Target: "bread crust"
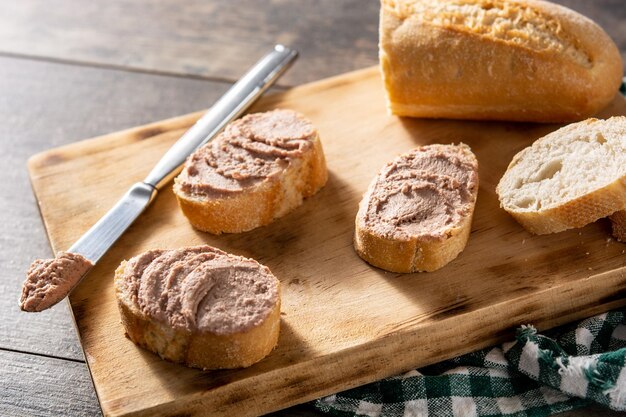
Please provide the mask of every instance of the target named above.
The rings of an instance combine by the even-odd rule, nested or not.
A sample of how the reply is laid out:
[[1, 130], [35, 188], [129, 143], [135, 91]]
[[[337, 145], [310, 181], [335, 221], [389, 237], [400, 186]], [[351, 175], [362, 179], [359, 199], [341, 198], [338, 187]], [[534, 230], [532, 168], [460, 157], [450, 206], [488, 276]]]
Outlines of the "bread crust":
[[511, 7], [530, 7], [547, 20], [556, 20], [564, 33], [571, 37], [574, 45], [587, 54], [591, 63], [590, 67], [581, 65], [566, 54], [549, 48], [538, 50], [525, 45], [451, 26], [444, 26], [422, 21], [414, 15], [400, 16], [396, 6], [403, 0], [382, 0], [380, 26], [380, 63], [387, 94], [388, 106], [391, 113], [401, 116], [436, 118], [474, 119], [549, 122], [564, 122], [580, 120], [593, 115], [610, 103], [617, 92], [621, 81], [622, 64], [619, 50], [607, 34], [594, 22], [565, 7], [538, 0], [502, 0], [494, 3], [507, 4]]
[[626, 242], [626, 210], [622, 210], [615, 213], [609, 217], [612, 225], [612, 234], [614, 238], [621, 242]]
[[506, 211], [510, 214], [529, 232], [540, 235], [560, 232], [569, 229], [582, 227], [618, 211], [625, 209], [626, 197], [626, 176], [612, 183], [593, 192], [552, 208], [539, 211], [527, 212], [514, 211], [505, 207]]
[[176, 179], [173, 188], [181, 210], [193, 226], [199, 230], [215, 234], [244, 232], [270, 223], [277, 218], [281, 217], [301, 205], [304, 198], [311, 196], [317, 192], [326, 184], [328, 177], [323, 149], [318, 133], [312, 141], [313, 145], [304, 154], [301, 158], [293, 159], [283, 175], [270, 178], [258, 186], [247, 191], [230, 196], [212, 198], [185, 193]]
[[431, 272], [441, 268], [456, 258], [465, 247], [470, 236], [474, 207], [472, 206], [470, 214], [464, 218], [460, 225], [448, 231], [445, 238], [440, 240], [423, 240], [416, 238], [404, 241], [389, 239], [374, 233], [359, 223], [358, 216], [355, 225], [356, 229], [354, 246], [360, 257], [372, 265], [391, 272], [403, 273], [422, 272]]
[[124, 260], [115, 272], [115, 284], [118, 306], [127, 337], [136, 344], [159, 355], [162, 359], [192, 367], [204, 369], [228, 369], [248, 367], [264, 358], [273, 350], [278, 341], [280, 325], [280, 286], [278, 301], [265, 320], [260, 324], [247, 331], [223, 335], [207, 332], [183, 330], [175, 328], [152, 319], [139, 310], [124, 294], [121, 290], [124, 270], [126, 263]]

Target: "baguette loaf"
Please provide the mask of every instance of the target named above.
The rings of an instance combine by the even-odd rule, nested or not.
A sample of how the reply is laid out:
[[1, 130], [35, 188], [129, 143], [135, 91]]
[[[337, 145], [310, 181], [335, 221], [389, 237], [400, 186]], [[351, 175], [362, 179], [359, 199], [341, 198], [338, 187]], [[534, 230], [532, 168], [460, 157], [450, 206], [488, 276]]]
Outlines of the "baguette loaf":
[[354, 245], [359, 256], [372, 265], [389, 271], [405, 273], [437, 270], [456, 258], [464, 248], [469, 237], [478, 188], [477, 160], [467, 145], [433, 145], [420, 147], [400, 156], [386, 165], [372, 181], [360, 204], [355, 223], [356, 229]]
[[151, 250], [122, 263], [115, 273], [115, 290], [122, 321], [128, 337], [136, 344], [160, 355], [163, 359], [203, 369], [217, 369], [247, 367], [260, 360], [271, 352], [278, 340], [280, 320], [280, 283], [267, 268], [253, 260], [229, 254], [208, 246], [198, 246], [172, 250]]
[[604, 120], [590, 119], [564, 127], [538, 140], [515, 156], [499, 183], [496, 190], [502, 207], [531, 233], [540, 234], [553, 233], [572, 228], [581, 227], [626, 208], [626, 117], [621, 116]]
[[195, 151], [188, 159], [180, 175], [175, 179], [174, 192], [184, 214], [193, 226], [200, 230], [216, 234], [244, 232], [267, 224], [291, 211], [302, 204], [303, 198], [313, 195], [324, 186], [327, 180], [327, 173], [324, 155], [318, 133], [310, 122], [292, 110], [277, 110], [269, 112], [248, 115], [231, 124], [211, 142]]
[[382, 0], [380, 24], [380, 62], [390, 111], [396, 115], [418, 117], [553, 122], [578, 121], [593, 115], [607, 105], [618, 91], [622, 74], [621, 56], [615, 44], [599, 26], [589, 19], [565, 7], [539, 0]]

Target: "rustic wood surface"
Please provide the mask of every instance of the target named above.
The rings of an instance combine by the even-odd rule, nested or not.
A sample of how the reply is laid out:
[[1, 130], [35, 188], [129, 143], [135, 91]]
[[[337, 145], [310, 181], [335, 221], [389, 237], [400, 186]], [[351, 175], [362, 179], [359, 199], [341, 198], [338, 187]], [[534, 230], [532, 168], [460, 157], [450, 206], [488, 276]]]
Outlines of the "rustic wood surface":
[[[0, 51], [13, 54], [80, 62], [145, 71], [230, 80], [241, 75], [253, 57], [257, 57], [277, 41], [294, 46], [302, 52], [301, 62], [280, 81], [284, 85], [293, 85], [365, 67], [375, 63], [377, 54], [378, 0], [324, 0], [313, 2], [262, 0], [232, 0], [169, 2], [122, 0], [87, 2], [80, 0], [59, 0], [52, 9], [46, 0], [3, 2], [4, 9], [0, 17]], [[626, 51], [626, 8], [621, 0], [563, 0], [557, 1], [597, 20], [617, 42], [622, 51]]]
[[[303, 53], [300, 61], [280, 83], [293, 85], [376, 63], [376, 1], [326, 1], [323, 7], [317, 2], [269, 1], [158, 2], [146, 0], [128, 0], [87, 2], [63, 0], [51, 4], [40, 0], [0, 2], [0, 56], [0, 112], [0, 162], [4, 177], [0, 185], [0, 205], [3, 209], [3, 220], [0, 224], [0, 306], [4, 320], [0, 321], [0, 353], [10, 352], [10, 362], [25, 364], [32, 371], [15, 373], [6, 365], [0, 366], [0, 415], [94, 415], [99, 408], [91, 388], [75, 382], [87, 375], [85, 365], [67, 360], [82, 360], [82, 353], [66, 305], [61, 305], [40, 315], [28, 315], [18, 312], [16, 301], [25, 269], [32, 259], [51, 255], [27, 177], [25, 165], [28, 156], [52, 147], [203, 108], [231, 83], [271, 43], [281, 41], [296, 46]], [[626, 57], [626, 11], [621, 0], [559, 0], [560, 3], [581, 11], [601, 24], [613, 38]], [[68, 379], [57, 379], [57, 391], [41, 392], [37, 382], [52, 378], [65, 361]], [[567, 416], [609, 415], [603, 408], [597, 408], [562, 414]], [[301, 415], [303, 408], [283, 412], [279, 415]], [[133, 72], [177, 75], [161, 76]], [[70, 413], [69, 404], [79, 404]], [[68, 65], [49, 63], [62, 61]]]
[[[494, 188], [515, 153], [558, 126], [401, 119], [386, 114], [380, 73], [376, 67], [296, 88], [261, 99], [252, 111], [286, 107], [304, 113], [320, 131], [330, 176], [328, 185], [293, 213], [265, 227], [242, 234], [215, 236], [193, 230], [179, 210], [170, 186], [120, 239], [70, 297], [73, 312], [103, 411], [112, 416], [168, 414], [253, 416], [266, 413], [510, 339], [514, 328], [528, 322], [545, 329], [626, 304], [626, 279], [622, 244], [608, 238], [607, 224], [601, 221], [584, 228], [546, 236], [532, 236], [500, 209]], [[202, 372], [171, 364], [139, 348], [123, 336], [111, 278], [121, 261], [149, 249], [177, 247], [205, 243], [255, 259], [269, 267], [282, 283], [282, 330], [277, 349], [261, 363], [241, 371]], [[372, 172], [399, 153], [423, 144], [457, 142], [461, 140], [471, 146], [479, 159], [481, 182], [470, 242], [459, 258], [439, 271], [427, 274], [389, 274], [365, 264], [352, 248], [353, 225], [358, 204], [371, 179]], [[106, 212], [132, 183], [140, 181], [165, 151], [199, 117], [197, 113], [58, 148], [34, 156], [29, 162], [31, 180], [53, 250], [65, 249]], [[626, 115], [626, 100], [619, 94], [602, 116]]]

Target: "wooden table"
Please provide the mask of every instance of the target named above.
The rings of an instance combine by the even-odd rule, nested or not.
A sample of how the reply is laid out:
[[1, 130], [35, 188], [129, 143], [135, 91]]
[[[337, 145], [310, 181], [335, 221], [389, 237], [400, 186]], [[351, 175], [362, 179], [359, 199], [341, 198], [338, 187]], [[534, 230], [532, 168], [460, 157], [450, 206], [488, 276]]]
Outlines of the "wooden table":
[[[377, 60], [378, 1], [374, 0], [327, 0], [315, 2], [256, 0], [178, 1], [118, 0], [87, 2], [80, 0], [22, 0], [0, 4], [0, 163], [3, 179], [0, 184], [0, 312], [0, 415], [56, 416], [61, 415], [100, 415], [100, 410], [66, 303], [40, 314], [21, 313], [16, 303], [26, 269], [34, 258], [52, 256], [30, 188], [25, 165], [29, 155], [54, 147], [98, 135], [206, 108], [232, 84], [248, 67], [277, 41], [295, 47], [302, 53], [299, 61], [280, 82], [279, 89], [375, 64]], [[622, 0], [558, 0], [598, 21], [615, 40], [626, 59], [626, 10]], [[575, 416], [625, 415], [593, 407], [562, 415]], [[303, 405], [280, 412], [275, 416], [322, 415]]]

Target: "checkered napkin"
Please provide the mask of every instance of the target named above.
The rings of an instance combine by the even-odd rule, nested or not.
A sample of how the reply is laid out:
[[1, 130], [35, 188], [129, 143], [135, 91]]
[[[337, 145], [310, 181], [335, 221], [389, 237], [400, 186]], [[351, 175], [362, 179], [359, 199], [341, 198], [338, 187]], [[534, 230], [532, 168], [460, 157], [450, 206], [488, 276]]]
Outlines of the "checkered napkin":
[[[437, 417], [441, 416], [478, 417], [496, 416], [519, 417], [541, 417], [585, 406], [595, 402], [615, 410], [626, 411], [626, 309], [611, 312], [539, 335], [532, 326], [524, 326], [518, 330], [515, 342], [465, 355], [428, 367], [317, 400], [313, 404], [318, 410], [334, 416], [402, 417]], [[626, 96], [626, 76], [620, 90]]]
[[334, 416], [399, 416], [410, 417], [456, 416], [469, 417], [474, 416], [541, 417], [585, 406], [595, 402], [617, 410], [626, 410], [626, 309], [611, 312], [539, 335], [531, 325], [518, 329], [516, 341], [465, 355], [428, 367], [317, 400], [314, 404], [318, 410]]

